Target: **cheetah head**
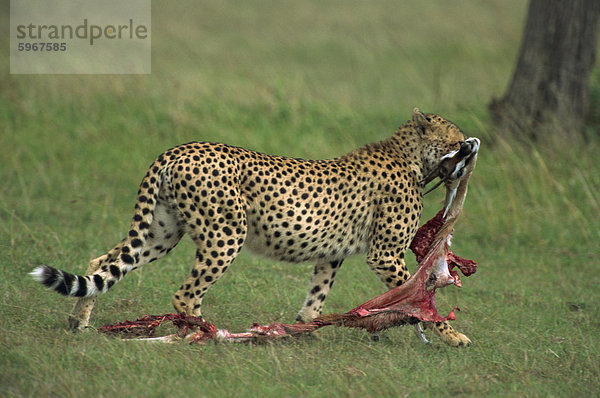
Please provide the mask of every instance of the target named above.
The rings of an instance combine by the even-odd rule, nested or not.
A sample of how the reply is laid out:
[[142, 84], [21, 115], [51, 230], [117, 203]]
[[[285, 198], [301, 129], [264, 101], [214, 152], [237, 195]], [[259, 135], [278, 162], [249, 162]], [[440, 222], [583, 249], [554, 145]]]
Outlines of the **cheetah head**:
[[480, 144], [479, 138], [467, 138], [455, 124], [437, 115], [423, 113], [416, 107], [413, 112], [412, 122], [415, 124], [421, 141], [423, 169], [423, 186], [439, 177], [439, 182], [425, 193], [426, 194], [444, 183], [447, 189], [446, 200], [446, 212], [455, 197], [457, 187], [461, 181], [474, 167]]

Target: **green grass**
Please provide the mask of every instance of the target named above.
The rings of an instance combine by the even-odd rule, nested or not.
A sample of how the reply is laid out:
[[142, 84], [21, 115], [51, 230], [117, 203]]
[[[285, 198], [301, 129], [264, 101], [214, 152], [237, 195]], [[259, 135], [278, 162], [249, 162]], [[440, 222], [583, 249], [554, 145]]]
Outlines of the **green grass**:
[[[223, 2], [214, 0], [190, 9], [188, 4], [170, 1], [153, 2], [153, 74], [148, 76], [9, 76], [7, 51], [0, 52], [0, 266], [0, 389], [5, 396], [112, 396], [116, 394], [143, 396], [448, 396], [591, 396], [600, 392], [600, 300], [598, 271], [600, 200], [599, 145], [596, 110], [588, 140], [537, 147], [518, 144], [494, 133], [485, 108], [490, 98], [502, 94], [514, 67], [526, 6], [523, 1], [433, 1], [420, 4], [391, 2]], [[200, 346], [151, 344], [119, 341], [91, 332], [75, 334], [66, 331], [66, 319], [74, 302], [47, 291], [26, 276], [40, 262], [82, 273], [89, 259], [112, 247], [127, 230], [139, 181], [150, 163], [164, 149], [189, 140], [214, 140], [276, 154], [313, 158], [333, 157], [385, 137], [410, 117], [413, 106], [448, 117], [484, 143], [452, 248], [458, 254], [479, 261], [479, 272], [463, 281], [463, 290], [448, 288], [437, 294], [441, 313], [459, 304], [455, 326], [474, 341], [470, 349], [451, 349], [434, 339], [430, 346], [420, 344], [409, 327], [390, 330], [376, 344], [362, 331], [326, 328], [311, 337], [260, 346], [215, 344]], [[204, 315], [220, 327], [241, 332], [253, 322], [292, 321], [303, 300], [312, 265], [293, 266], [243, 254], [205, 298]], [[91, 320], [94, 326], [171, 311], [170, 298], [193, 264], [193, 245], [186, 239], [167, 257], [131, 274], [99, 301]], [[347, 311], [384, 290], [361, 256], [346, 261], [326, 304], [325, 312]], [[427, 197], [424, 217], [431, 217], [440, 206], [441, 191]], [[598, 104], [599, 80], [596, 68], [592, 101]], [[8, 24], [6, 5], [0, 17], [2, 27]]]

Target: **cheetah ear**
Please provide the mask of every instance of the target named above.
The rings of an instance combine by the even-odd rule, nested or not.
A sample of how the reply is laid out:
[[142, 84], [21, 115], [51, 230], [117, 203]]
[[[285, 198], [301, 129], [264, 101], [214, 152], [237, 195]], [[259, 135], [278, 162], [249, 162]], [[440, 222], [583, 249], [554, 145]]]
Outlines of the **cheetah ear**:
[[413, 113], [412, 120], [420, 126], [424, 128], [430, 125], [430, 120], [422, 111], [417, 108], [414, 108]]

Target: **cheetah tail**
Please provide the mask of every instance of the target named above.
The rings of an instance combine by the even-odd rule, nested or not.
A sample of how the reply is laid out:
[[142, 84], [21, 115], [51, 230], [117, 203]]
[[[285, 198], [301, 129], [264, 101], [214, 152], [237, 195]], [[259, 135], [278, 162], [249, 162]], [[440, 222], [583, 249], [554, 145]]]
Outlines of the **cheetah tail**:
[[83, 297], [90, 297], [95, 296], [103, 292], [105, 284], [103, 278], [99, 275], [81, 276], [72, 274], [46, 265], [42, 265], [34, 269], [30, 274], [35, 280], [41, 283], [48, 288], [66, 296]]

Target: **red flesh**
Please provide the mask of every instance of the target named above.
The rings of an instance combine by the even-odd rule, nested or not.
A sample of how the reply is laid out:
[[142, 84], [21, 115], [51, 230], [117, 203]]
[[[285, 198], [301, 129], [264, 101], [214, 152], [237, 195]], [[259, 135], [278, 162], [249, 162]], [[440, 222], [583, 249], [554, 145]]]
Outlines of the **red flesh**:
[[[420, 263], [425, 256], [437, 233], [445, 221], [443, 216], [444, 210], [440, 210], [437, 214], [420, 228], [415, 235], [411, 244], [410, 248], [415, 255], [417, 262]], [[446, 256], [450, 273], [454, 278], [456, 287], [463, 287], [458, 274], [454, 269], [456, 266], [464, 276], [469, 276], [476, 272], [477, 268], [476, 263], [472, 260], [462, 258], [456, 255], [451, 251], [447, 249]]]

